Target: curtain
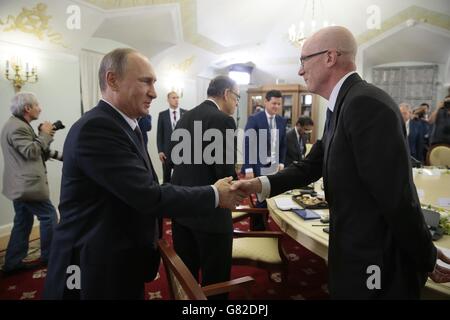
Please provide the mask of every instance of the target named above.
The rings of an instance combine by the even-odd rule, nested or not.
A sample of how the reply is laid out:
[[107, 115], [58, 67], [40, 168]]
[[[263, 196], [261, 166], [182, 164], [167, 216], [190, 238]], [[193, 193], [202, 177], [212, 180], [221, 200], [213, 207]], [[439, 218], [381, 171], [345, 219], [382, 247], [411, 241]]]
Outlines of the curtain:
[[98, 72], [100, 65], [102, 59], [104, 55], [99, 53], [96, 53], [91, 51], [81, 50], [80, 57], [80, 70], [81, 86], [82, 108], [83, 113], [89, 110], [97, 104], [101, 96], [100, 88], [98, 82]]

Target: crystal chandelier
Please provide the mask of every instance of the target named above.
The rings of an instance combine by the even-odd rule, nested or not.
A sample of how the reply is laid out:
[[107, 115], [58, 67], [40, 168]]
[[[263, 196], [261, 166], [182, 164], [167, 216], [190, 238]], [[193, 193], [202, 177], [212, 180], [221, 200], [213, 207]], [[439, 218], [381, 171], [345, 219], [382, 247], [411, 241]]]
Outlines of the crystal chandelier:
[[320, 24], [319, 28], [326, 27], [335, 24], [333, 23], [329, 23], [326, 13], [325, 9], [321, 0], [305, 0], [304, 6], [302, 12], [302, 18], [297, 25], [293, 24], [289, 27], [288, 32], [288, 36], [289, 42], [293, 45], [297, 47], [301, 47], [308, 36], [312, 34], [317, 30], [317, 26]]

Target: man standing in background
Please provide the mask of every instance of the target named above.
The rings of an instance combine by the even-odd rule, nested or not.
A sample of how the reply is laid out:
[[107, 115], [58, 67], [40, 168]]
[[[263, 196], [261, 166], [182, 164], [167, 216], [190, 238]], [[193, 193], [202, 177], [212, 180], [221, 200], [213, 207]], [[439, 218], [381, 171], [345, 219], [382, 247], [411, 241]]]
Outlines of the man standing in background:
[[[54, 224], [57, 218], [56, 211], [49, 198], [49, 189], [45, 162], [49, 157], [49, 147], [53, 139], [54, 132], [53, 125], [46, 121], [40, 127], [38, 136], [29, 123], [38, 119], [41, 112], [40, 106], [36, 97], [33, 93], [22, 92], [15, 95], [11, 104], [12, 115], [4, 125], [1, 135], [1, 145], [5, 164], [3, 176], [3, 194], [13, 202], [15, 214], [13, 227], [7, 248], [3, 270], [5, 274], [47, 264], [49, 257]], [[41, 263], [26, 264], [22, 261], [28, 254], [29, 238], [33, 225], [35, 214], [40, 222]]]
[[172, 91], [167, 94], [167, 100], [169, 104], [169, 108], [166, 110], [159, 113], [157, 129], [157, 145], [159, 156], [160, 161], [162, 162], [163, 170], [163, 183], [169, 183], [171, 178], [172, 165], [169, 152], [170, 147], [171, 135], [178, 121], [183, 115], [187, 111], [179, 107], [179, 97], [177, 93]]
[[[213, 183], [219, 179], [231, 176], [237, 178], [235, 169], [236, 153], [236, 146], [234, 137], [228, 141], [226, 137], [226, 130], [236, 130], [236, 125], [233, 116], [239, 101], [239, 89], [235, 81], [226, 76], [219, 76], [211, 80], [207, 92], [208, 99], [193, 109], [187, 112], [177, 125], [176, 129], [186, 129], [193, 138], [196, 132], [195, 127], [200, 125], [202, 136], [208, 131], [220, 132], [223, 138], [222, 151], [224, 156], [211, 163], [202, 157], [202, 163], [194, 163], [195, 157], [192, 152], [188, 163], [175, 164], [171, 182], [178, 185], [189, 186], [198, 186]], [[232, 253], [232, 241], [233, 225], [230, 209], [216, 208], [208, 215], [199, 215], [192, 217], [178, 217], [172, 220], [172, 235], [175, 250], [187, 266], [195, 278], [199, 281], [199, 273], [201, 270], [202, 280], [202, 286], [230, 280]], [[204, 142], [201, 151], [204, 158], [209, 142]], [[227, 163], [227, 155], [232, 153], [233, 157], [228, 159], [235, 160], [231, 163]], [[195, 150], [195, 139], [191, 139], [191, 150]], [[225, 299], [227, 295], [220, 295], [209, 298]]]
[[295, 127], [287, 133], [287, 151], [285, 165], [288, 166], [295, 161], [299, 161], [303, 159], [306, 153], [307, 146], [309, 135], [311, 134], [313, 129], [314, 123], [312, 119], [306, 116], [301, 116], [297, 121]]
[[[244, 138], [244, 164], [241, 169], [247, 179], [264, 175], [274, 174], [283, 169], [286, 155], [286, 126], [287, 120], [279, 115], [282, 105], [282, 93], [278, 90], [271, 90], [266, 93], [265, 100], [265, 110], [254, 114], [249, 117], [245, 129], [246, 134]], [[265, 225], [262, 214], [251, 219], [251, 230], [265, 230]], [[250, 143], [248, 133], [251, 130], [256, 133], [256, 139], [255, 144], [250, 147]], [[262, 133], [266, 133], [266, 152], [260, 150], [261, 144], [260, 139], [264, 137]], [[258, 207], [266, 207], [266, 201], [256, 203]], [[252, 155], [256, 154], [256, 163], [251, 163]]]

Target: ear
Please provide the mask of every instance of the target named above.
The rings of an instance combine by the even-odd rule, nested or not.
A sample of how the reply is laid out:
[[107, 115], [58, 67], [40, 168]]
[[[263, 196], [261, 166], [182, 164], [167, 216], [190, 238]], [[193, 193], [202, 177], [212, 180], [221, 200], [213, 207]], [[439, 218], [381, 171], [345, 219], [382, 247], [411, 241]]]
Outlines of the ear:
[[27, 104], [26, 106], [25, 104], [24, 111], [28, 113], [31, 111], [32, 107], [32, 105], [31, 104]]
[[106, 80], [107, 84], [111, 89], [113, 91], [118, 91], [118, 79], [116, 73], [112, 72], [113, 71], [108, 71], [106, 74]]
[[334, 66], [336, 64], [337, 60], [337, 55], [338, 55], [337, 51], [329, 51], [328, 53], [327, 51], [326, 57], [327, 61], [326, 62], [329, 67]]
[[228, 87], [226, 90], [225, 88], [223, 99], [226, 101], [228, 101], [228, 95], [230, 90]]

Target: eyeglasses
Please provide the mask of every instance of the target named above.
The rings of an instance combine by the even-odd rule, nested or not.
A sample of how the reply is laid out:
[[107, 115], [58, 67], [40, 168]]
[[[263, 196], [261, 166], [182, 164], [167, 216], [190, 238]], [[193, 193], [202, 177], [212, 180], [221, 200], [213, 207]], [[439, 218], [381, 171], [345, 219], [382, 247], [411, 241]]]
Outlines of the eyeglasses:
[[305, 61], [306, 61], [311, 58], [315, 56], [323, 54], [328, 52], [330, 50], [326, 49], [328, 50], [325, 50], [318, 52], [302, 57], [300, 57], [300, 62], [302, 67], [304, 67], [304, 65]]
[[236, 97], [238, 103], [240, 100], [240, 95], [231, 90], [229, 91], [232, 92]]

